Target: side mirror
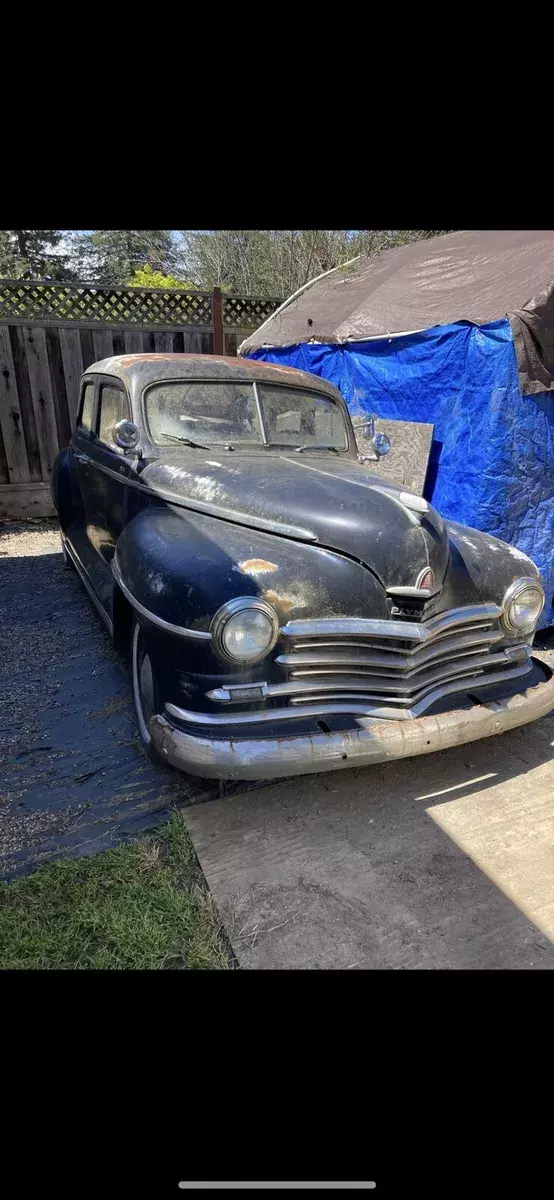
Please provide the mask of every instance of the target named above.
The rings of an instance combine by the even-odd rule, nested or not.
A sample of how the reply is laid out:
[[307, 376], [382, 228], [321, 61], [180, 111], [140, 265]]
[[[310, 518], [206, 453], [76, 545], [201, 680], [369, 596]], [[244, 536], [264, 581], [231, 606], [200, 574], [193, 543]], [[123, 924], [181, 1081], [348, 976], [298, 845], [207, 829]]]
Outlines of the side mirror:
[[375, 422], [373, 416], [365, 416], [365, 417], [351, 420], [355, 433], [360, 436], [366, 441], [371, 441], [375, 432]]
[[358, 454], [359, 462], [373, 461], [377, 461], [382, 457], [389, 453], [391, 446], [390, 440], [387, 435], [382, 432], [375, 432], [375, 419], [372, 417], [367, 417], [361, 420], [353, 422], [353, 426], [356, 433], [361, 435], [361, 439], [370, 444], [374, 452], [374, 456], [366, 454]]
[[370, 441], [374, 450], [378, 457], [382, 457], [388, 454], [391, 447], [391, 443], [389, 438], [384, 432], [376, 432]]
[[140, 439], [140, 432], [138, 428], [132, 421], [126, 420], [121, 420], [116, 425], [114, 431], [114, 440], [117, 446], [125, 450], [132, 450], [137, 447]]

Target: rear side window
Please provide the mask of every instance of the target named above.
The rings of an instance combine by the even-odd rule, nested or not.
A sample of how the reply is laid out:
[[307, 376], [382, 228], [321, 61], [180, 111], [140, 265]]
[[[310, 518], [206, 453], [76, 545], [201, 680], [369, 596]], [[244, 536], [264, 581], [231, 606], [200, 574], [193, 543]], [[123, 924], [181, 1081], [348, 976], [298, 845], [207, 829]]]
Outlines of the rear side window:
[[78, 425], [88, 432], [91, 432], [92, 424], [94, 401], [94, 383], [90, 382], [85, 385], [81, 403], [81, 414]]
[[100, 411], [98, 436], [101, 441], [115, 448], [114, 431], [118, 422], [124, 419], [129, 420], [130, 416], [129, 406], [126, 394], [120, 389], [111, 385], [102, 385], [100, 393]]

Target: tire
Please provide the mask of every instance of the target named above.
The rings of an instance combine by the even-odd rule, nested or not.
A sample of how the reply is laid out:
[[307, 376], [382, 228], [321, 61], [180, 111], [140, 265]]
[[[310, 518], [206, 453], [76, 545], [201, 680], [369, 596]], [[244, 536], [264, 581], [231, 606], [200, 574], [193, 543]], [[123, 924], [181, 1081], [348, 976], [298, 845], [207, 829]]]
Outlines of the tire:
[[150, 717], [161, 710], [162, 706], [156, 681], [152, 671], [150, 660], [145, 648], [144, 639], [141, 626], [134, 615], [131, 630], [131, 654], [133, 697], [139, 735], [142, 746], [153, 763], [167, 765], [154, 747], [148, 729], [148, 724]]

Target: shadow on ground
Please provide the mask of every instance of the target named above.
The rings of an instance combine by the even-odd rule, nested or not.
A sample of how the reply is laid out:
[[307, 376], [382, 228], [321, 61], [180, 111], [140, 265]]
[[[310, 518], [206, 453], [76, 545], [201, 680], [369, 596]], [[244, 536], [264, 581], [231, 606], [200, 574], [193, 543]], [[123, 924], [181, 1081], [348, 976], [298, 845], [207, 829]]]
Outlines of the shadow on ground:
[[76, 574], [64, 566], [56, 527], [37, 530], [3, 526], [0, 549], [0, 873], [4, 879], [54, 857], [97, 852], [160, 823], [172, 805], [192, 802], [206, 786], [164, 767], [155, 767], [146, 757], [137, 738], [129, 673], [112, 649], [109, 636]]
[[221, 911], [243, 968], [554, 969], [554, 894], [552, 864], [554, 833], [554, 715], [506, 734], [428, 756], [276, 783], [253, 794], [213, 801], [187, 812], [187, 822], [207, 881]]

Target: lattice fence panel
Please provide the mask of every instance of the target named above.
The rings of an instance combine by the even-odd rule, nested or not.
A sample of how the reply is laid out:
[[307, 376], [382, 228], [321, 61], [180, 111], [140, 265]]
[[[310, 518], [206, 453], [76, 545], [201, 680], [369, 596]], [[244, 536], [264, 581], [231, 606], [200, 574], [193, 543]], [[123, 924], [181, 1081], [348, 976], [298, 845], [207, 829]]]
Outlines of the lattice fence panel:
[[223, 294], [223, 327], [250, 328], [256, 328], [272, 314], [283, 301], [279, 299], [235, 296]]
[[71, 321], [153, 325], [199, 325], [210, 326], [212, 321], [211, 294], [205, 292], [130, 288], [97, 288], [84, 285], [70, 285], [8, 280], [0, 280], [0, 319], [19, 318], [29, 321]]

